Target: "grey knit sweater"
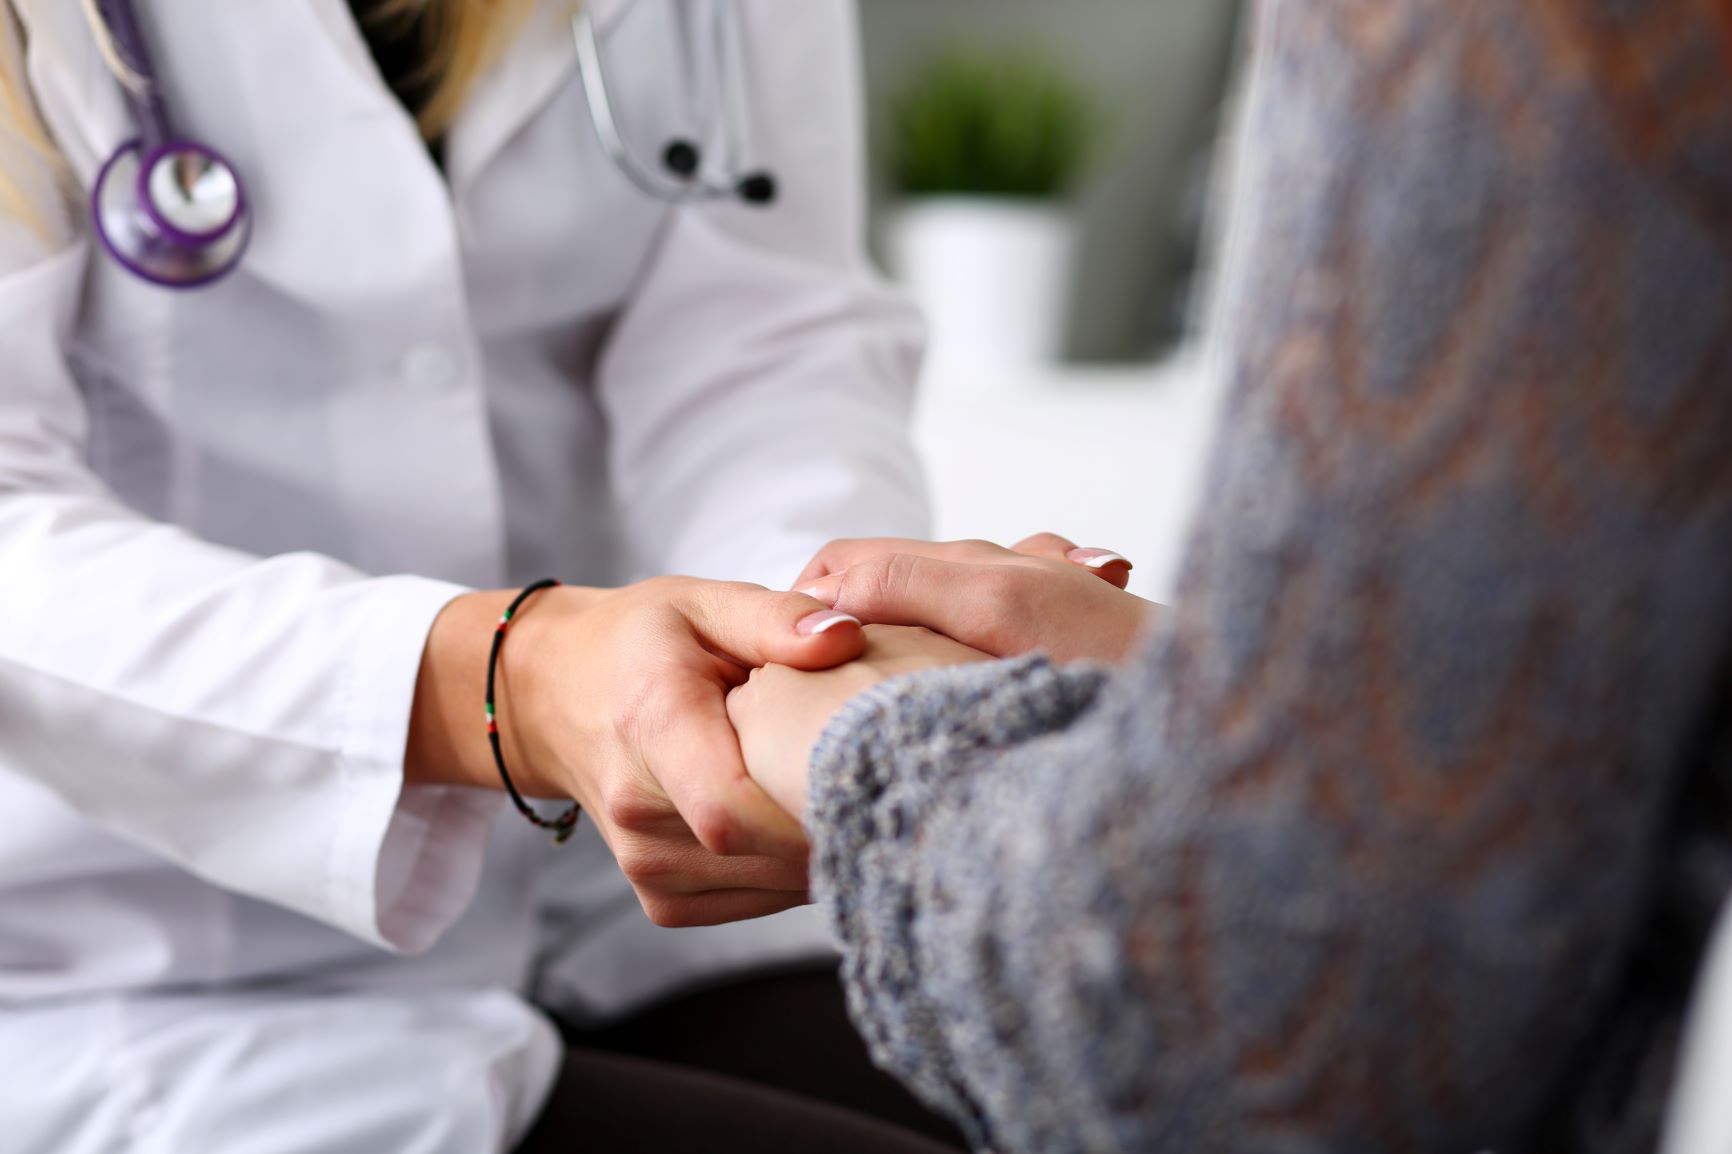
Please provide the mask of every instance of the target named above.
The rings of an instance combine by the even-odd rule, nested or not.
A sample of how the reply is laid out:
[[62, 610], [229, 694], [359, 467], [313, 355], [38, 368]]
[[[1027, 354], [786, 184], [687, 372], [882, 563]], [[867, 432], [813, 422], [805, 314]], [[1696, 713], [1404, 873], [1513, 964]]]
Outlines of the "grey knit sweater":
[[1732, 881], [1732, 759], [1720, 738], [1732, 642], [1732, 4], [1726, 0], [1273, 0], [1261, 12], [1225, 323], [1231, 397], [1173, 620], [1121, 671], [1059, 668], [1038, 657], [899, 678], [853, 701], [827, 730], [813, 761], [814, 886], [843, 942], [853, 1012], [879, 1060], [999, 1152], [1652, 1151], [1701, 938]]

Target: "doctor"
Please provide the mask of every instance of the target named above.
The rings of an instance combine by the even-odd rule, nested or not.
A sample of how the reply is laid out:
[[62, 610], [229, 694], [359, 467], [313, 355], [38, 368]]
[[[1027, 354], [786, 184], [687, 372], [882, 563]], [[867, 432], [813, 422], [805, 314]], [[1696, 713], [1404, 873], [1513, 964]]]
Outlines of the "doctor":
[[[915, 317], [874, 280], [862, 253], [861, 113], [852, 9], [844, 0], [593, 2], [576, 28], [566, 0], [347, 4], [339, 0], [12, 0], [0, 21], [0, 174], [0, 1021], [0, 1148], [10, 1151], [476, 1151], [512, 1149], [539, 1116], [562, 1056], [545, 1004], [580, 1024], [608, 1019], [694, 980], [814, 955], [820, 937], [803, 916], [678, 935], [662, 928], [769, 914], [805, 900], [805, 842], [742, 771], [721, 694], [761, 660], [822, 668], [859, 651], [859, 627], [805, 597], [672, 573], [783, 587], [829, 537], [920, 534], [924, 496], [904, 428], [920, 338]], [[543, 576], [568, 582], [525, 601], [497, 668], [500, 751], [540, 823], [559, 825], [570, 798], [585, 810], [576, 841], [561, 850], [503, 799], [481, 708], [495, 623], [517, 589]], [[785, 1040], [769, 1022], [739, 1047], [773, 1050]]]

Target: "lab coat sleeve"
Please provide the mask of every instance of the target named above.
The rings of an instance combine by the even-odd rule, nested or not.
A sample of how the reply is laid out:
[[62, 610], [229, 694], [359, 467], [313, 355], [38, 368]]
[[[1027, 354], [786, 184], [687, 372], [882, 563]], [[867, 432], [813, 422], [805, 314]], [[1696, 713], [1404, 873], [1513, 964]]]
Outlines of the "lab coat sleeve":
[[431, 621], [460, 588], [414, 577], [369, 578], [327, 558], [304, 554], [262, 559], [215, 546], [125, 508], [86, 467], [86, 413], [64, 355], [90, 251], [88, 242], [69, 240], [68, 213], [17, 147], [0, 140], [0, 163], [23, 179], [42, 209], [36, 228], [0, 218], [0, 771], [41, 784], [92, 823], [221, 887], [287, 907], [390, 949], [421, 950], [457, 917], [473, 892], [496, 802], [490, 793], [402, 787], [402, 757], [419, 660]]
[[600, 364], [599, 389], [611, 432], [611, 476], [622, 511], [634, 575], [675, 572], [787, 586], [817, 547], [836, 536], [924, 535], [928, 528], [924, 485], [906, 426], [925, 332], [915, 311], [874, 274], [864, 251], [863, 115], [856, 13], [848, 0], [749, 0], [741, 5], [750, 131], [742, 160], [775, 172], [781, 195], [769, 208], [723, 203], [672, 211], [656, 255], [616, 327]]

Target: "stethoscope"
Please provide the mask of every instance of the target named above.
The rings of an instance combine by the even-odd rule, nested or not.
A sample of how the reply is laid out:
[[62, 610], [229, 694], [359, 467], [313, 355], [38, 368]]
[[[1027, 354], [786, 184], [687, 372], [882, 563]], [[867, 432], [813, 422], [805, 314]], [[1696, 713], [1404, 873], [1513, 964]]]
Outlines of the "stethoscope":
[[[96, 0], [123, 72], [123, 89], [139, 135], [121, 145], [100, 170], [91, 195], [91, 219], [100, 242], [118, 263], [147, 281], [171, 288], [192, 288], [216, 281], [237, 267], [251, 235], [251, 216], [244, 186], [232, 164], [218, 150], [175, 133], [131, 0]], [[571, 18], [578, 65], [593, 127], [604, 154], [638, 190], [672, 205], [733, 199], [761, 207], [777, 199], [777, 183], [771, 172], [741, 168], [737, 154], [746, 123], [738, 13], [732, 0], [711, 5], [707, 33], [723, 110], [721, 158], [710, 164], [695, 141], [677, 137], [664, 146], [660, 171], [636, 157], [625, 142], [613, 104], [598, 33], [587, 4]], [[686, 50], [696, 38], [687, 12], [679, 22]]]

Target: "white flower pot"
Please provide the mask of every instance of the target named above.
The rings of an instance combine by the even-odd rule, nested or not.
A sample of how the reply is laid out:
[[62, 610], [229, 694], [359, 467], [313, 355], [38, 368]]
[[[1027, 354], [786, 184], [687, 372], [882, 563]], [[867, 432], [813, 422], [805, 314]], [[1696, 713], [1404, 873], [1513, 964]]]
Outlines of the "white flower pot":
[[979, 369], [1024, 370], [1051, 364], [1061, 357], [1065, 343], [1076, 231], [1072, 215], [1064, 207], [1046, 202], [960, 197], [912, 200], [890, 218], [885, 236], [887, 260], [892, 274], [906, 286], [926, 313], [931, 331], [930, 363], [940, 375], [948, 368], [963, 368], [960, 379], [989, 380]]

